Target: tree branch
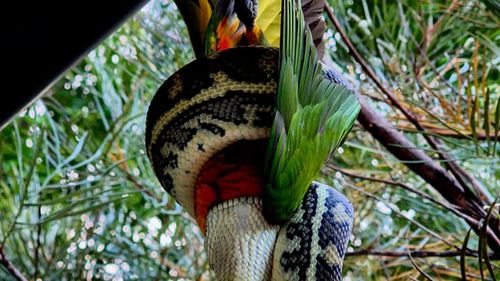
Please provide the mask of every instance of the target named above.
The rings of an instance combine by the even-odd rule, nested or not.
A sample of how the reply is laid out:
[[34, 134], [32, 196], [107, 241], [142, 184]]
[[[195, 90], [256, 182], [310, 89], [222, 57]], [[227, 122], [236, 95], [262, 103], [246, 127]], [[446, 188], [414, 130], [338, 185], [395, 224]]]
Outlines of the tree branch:
[[[437, 190], [446, 200], [460, 208], [463, 213], [477, 221], [483, 219], [486, 214], [482, 207], [486, 204], [469, 189], [463, 179], [464, 177], [472, 182], [472, 177], [467, 178], [468, 174], [451, 160], [448, 155], [442, 152], [438, 152], [445, 165], [455, 177], [451, 176], [448, 172], [420, 150], [411, 148], [416, 146], [399, 132], [381, 115], [372, 108], [364, 97], [358, 95], [361, 106], [361, 110], [358, 119], [362, 126], [390, 152], [401, 161], [405, 161], [409, 168]], [[332, 11], [330, 6], [325, 0], [325, 8], [329, 18], [339, 33], [354, 59], [359, 63], [366, 74], [388, 98], [393, 105], [400, 110], [407, 119], [420, 131], [425, 132], [425, 129], [413, 113], [404, 107], [392, 93], [386, 89], [348, 38]], [[498, 227], [498, 220], [491, 220], [491, 227], [493, 235], [488, 235], [488, 245], [496, 252], [500, 252], [500, 231]], [[440, 151], [438, 144], [429, 134], [422, 134], [434, 150]], [[478, 225], [471, 224], [476, 233], [479, 233]]]
[[[465, 133], [458, 133], [454, 131], [448, 129], [432, 128], [425, 126], [427, 130], [428, 131], [433, 134], [445, 137], [447, 137], [459, 139], [472, 139], [473, 137], [472, 133], [467, 132]], [[500, 140], [500, 133], [495, 136], [495, 134], [491, 132], [488, 136], [484, 133], [479, 132], [476, 137], [478, 141], [479, 140], [483, 141], [488, 139], [493, 140]], [[413, 133], [420, 133], [419, 131], [414, 129], [405, 127], [401, 125], [397, 127], [401, 130]]]
[[453, 212], [454, 211], [460, 213], [461, 216], [463, 214], [454, 206], [448, 204], [448, 203], [440, 201], [429, 195], [421, 191], [417, 190], [410, 186], [401, 182], [385, 179], [381, 179], [370, 177], [354, 174], [347, 171], [341, 168], [331, 164], [327, 164], [326, 168], [333, 170], [338, 171], [343, 174], [353, 178], [358, 178], [364, 180], [382, 183], [388, 184], [389, 185], [398, 186], [406, 190], [422, 197], [423, 198], [428, 200], [439, 206], [443, 207], [445, 209]]
[[11, 263], [11, 262], [5, 255], [3, 251], [3, 249], [0, 245], [0, 264], [4, 266], [11, 275], [19, 281], [28, 281], [28, 280], [15, 265]]
[[[360, 65], [365, 73], [386, 96], [392, 104], [394, 106], [414, 125], [417, 130], [424, 132], [426, 131], [414, 113], [403, 106], [396, 96], [383, 85], [369, 65], [352, 43], [347, 36], [332, 11], [332, 9], [326, 0], [325, 1], [325, 8], [329, 18], [341, 36], [342, 39], [347, 46], [352, 56]], [[468, 196], [476, 197], [477, 196], [468, 190], [468, 186], [463, 178], [467, 179], [472, 185], [481, 198], [489, 199], [488, 195], [482, 195], [485, 193], [480, 186], [477, 186], [477, 182], [472, 180], [472, 177], [468, 176], [459, 166], [455, 164], [448, 154], [440, 151], [439, 143], [431, 136], [427, 134], [423, 134], [423, 136], [432, 148], [436, 150], [441, 159], [443, 160], [444, 164], [456, 178], [459, 184]], [[466, 203], [474, 205], [470, 207], [477, 209], [475, 210], [480, 213], [483, 212], [482, 207], [484, 205], [489, 205], [491, 200], [485, 202], [481, 202], [478, 197], [478, 200], [470, 200]]]
[[[367, 249], [359, 250], [346, 253], [346, 257], [351, 256], [362, 256], [367, 255], [376, 256], [399, 257], [406, 257], [410, 254], [414, 257], [455, 257], [461, 255], [461, 251], [456, 250], [454, 251], [429, 251], [425, 250], [403, 251], [382, 251]], [[478, 251], [467, 251], [464, 256], [474, 257], [478, 257]], [[490, 260], [500, 260], [500, 254], [495, 253], [490, 255], [489, 256]]]
[[[391, 124], [382, 116], [375, 112], [367, 103], [364, 97], [359, 97], [361, 105], [361, 111], [357, 119], [369, 133], [383, 145], [390, 152], [401, 161], [406, 161], [409, 168], [437, 190], [445, 199], [453, 205], [459, 207], [459, 212], [471, 218], [472, 220], [465, 219], [473, 228], [478, 234], [480, 228], [479, 223], [473, 223], [479, 221], [485, 216], [483, 212], [479, 212], [466, 201], [474, 199], [468, 197], [459, 184], [445, 169], [438, 165], [427, 155], [419, 149], [413, 149], [414, 145], [403, 135], [393, 128]], [[498, 229], [492, 227], [488, 237], [489, 246], [495, 251], [499, 251], [500, 247], [500, 243]]]

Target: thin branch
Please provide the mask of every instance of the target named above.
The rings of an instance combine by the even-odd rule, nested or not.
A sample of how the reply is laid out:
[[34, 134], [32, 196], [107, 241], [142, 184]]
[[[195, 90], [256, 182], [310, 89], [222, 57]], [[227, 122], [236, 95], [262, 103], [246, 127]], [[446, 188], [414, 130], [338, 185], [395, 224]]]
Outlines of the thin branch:
[[449, 246], [458, 250], [460, 250], [460, 248], [447, 240], [443, 237], [437, 233], [415, 220], [410, 218], [395, 208], [394, 208], [389, 204], [387, 204], [384, 200], [370, 192], [367, 191], [353, 184], [347, 183], [347, 186], [362, 193], [368, 197], [373, 199], [377, 201], [385, 203], [390, 210], [395, 213], [399, 216], [407, 220], [420, 228], [435, 238], [441, 241], [445, 244]]
[[121, 166], [118, 166], [120, 170], [124, 173], [127, 180], [129, 180], [138, 191], [147, 195], [152, 198], [156, 199], [159, 203], [163, 200], [160, 198], [153, 192], [148, 188], [139, 182], [137, 181], [136, 177], [129, 173], [127, 169]]
[[389, 185], [398, 186], [404, 189], [422, 197], [442, 207], [447, 210], [453, 211], [454, 210], [458, 210], [453, 206], [447, 203], [439, 201], [433, 197], [427, 194], [415, 189], [412, 187], [404, 183], [386, 179], [381, 179], [354, 174], [347, 171], [341, 168], [331, 164], [327, 164], [327, 168], [337, 171], [341, 173], [350, 177], [357, 178], [370, 181], [384, 183]]
[[[425, 126], [427, 130], [434, 134], [445, 137], [447, 137], [459, 139], [472, 139], [472, 133], [468, 133], [468, 132], [460, 134], [451, 130], [448, 129], [432, 128]], [[487, 138], [491, 139], [492, 140], [500, 140], [500, 134], [494, 135], [494, 133], [489, 133], [491, 134], [487, 135], [484, 133], [478, 133], [476, 137], [477, 139], [482, 141], [487, 140]], [[417, 130], [410, 128], [405, 127], [400, 125], [398, 129], [409, 132], [414, 133], [422, 133]]]
[[[383, 251], [367, 249], [359, 250], [346, 253], [346, 257], [351, 256], [375, 256], [398, 257], [408, 257], [409, 252], [414, 257], [457, 257], [461, 255], [461, 251], [457, 250], [447, 251], [430, 251], [424, 250], [402, 251]], [[474, 257], [478, 257], [478, 251], [469, 251], [465, 252], [465, 256]], [[500, 254], [494, 253], [489, 256], [491, 260], [500, 260]]]
[[10, 274], [19, 281], [28, 281], [28, 280], [21, 272], [5, 255], [3, 251], [3, 247], [0, 246], [0, 264], [5, 267]]
[[453, 0], [452, 2], [447, 8], [444, 14], [438, 18], [438, 19], [435, 23], [428, 26], [425, 32], [424, 31], [424, 36], [422, 44], [422, 49], [427, 50], [431, 43], [436, 32], [440, 27], [445, 18], [445, 16], [451, 15], [455, 9], [461, 6], [460, 1], [456, 0]]
[[[37, 231], [36, 233], [37, 237], [35, 251], [35, 263], [34, 261], [35, 271], [34, 278], [37, 279], [39, 275], [39, 255], [41, 244], [41, 232], [42, 224], [37, 224]], [[41, 219], [41, 210], [42, 206], [41, 203], [38, 207], [38, 208], [37, 214], [39, 222]]]
[[424, 278], [430, 281], [434, 281], [435, 280], [422, 269], [418, 266], [416, 262], [413, 258], [410, 252], [411, 251], [406, 251], [408, 252], [408, 256], [414, 268], [419, 272], [421, 276], [426, 277]]
[[[461, 276], [461, 271], [451, 267], [448, 265], [434, 264], [430, 264], [432, 265], [429, 265], [432, 270], [436, 272], [446, 274], [450, 276], [457, 277]], [[481, 279], [481, 277], [479, 274], [475, 273], [475, 271], [470, 270], [466, 272], [465, 271], [465, 275], [473, 280], [486, 280], [490, 281], [492, 279]]]
[[160, 266], [165, 266], [169, 269], [171, 269], [177, 272], [177, 277], [185, 277], [187, 276], [187, 272], [182, 267], [168, 259], [167, 255], [162, 255], [160, 258]]
[[[404, 189], [420, 196], [438, 205], [443, 207], [445, 209], [450, 211], [459, 217], [463, 219], [470, 225], [478, 229], [480, 229], [483, 225], [477, 220], [471, 217], [464, 213], [458, 208], [445, 202], [438, 201], [429, 195], [415, 189], [410, 186], [400, 182], [389, 180], [384, 179], [380, 179], [358, 175], [348, 172], [334, 165], [328, 164], [327, 167], [331, 169], [336, 170], [348, 176], [362, 179], [377, 182], [379, 182], [391, 185], [398, 186]], [[491, 228], [492, 227], [488, 227], [487, 232], [490, 237], [497, 237]]]

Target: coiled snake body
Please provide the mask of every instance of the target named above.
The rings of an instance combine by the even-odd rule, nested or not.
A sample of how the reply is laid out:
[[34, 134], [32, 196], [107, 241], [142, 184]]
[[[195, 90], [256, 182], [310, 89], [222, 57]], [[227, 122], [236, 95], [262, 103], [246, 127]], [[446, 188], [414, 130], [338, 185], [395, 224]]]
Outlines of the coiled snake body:
[[[243, 195], [227, 200], [218, 197], [210, 207], [208, 215], [201, 214], [197, 205], [200, 191], [196, 191], [198, 178], [206, 162], [228, 148], [237, 144], [250, 150], [255, 148], [252, 143], [261, 143], [267, 139], [274, 115], [275, 94], [278, 76], [278, 49], [254, 47], [238, 47], [199, 59], [185, 66], [170, 77], [160, 88], [151, 103], [147, 118], [146, 144], [148, 156], [163, 187], [195, 218], [206, 233], [205, 242], [210, 263], [219, 280], [341, 280], [341, 267], [352, 225], [353, 211], [351, 205], [343, 195], [326, 185], [314, 182], [309, 189], [299, 209], [285, 225], [269, 225], [262, 215], [260, 197]], [[240, 148], [242, 158], [250, 155]], [[260, 150], [250, 153], [266, 153]]]

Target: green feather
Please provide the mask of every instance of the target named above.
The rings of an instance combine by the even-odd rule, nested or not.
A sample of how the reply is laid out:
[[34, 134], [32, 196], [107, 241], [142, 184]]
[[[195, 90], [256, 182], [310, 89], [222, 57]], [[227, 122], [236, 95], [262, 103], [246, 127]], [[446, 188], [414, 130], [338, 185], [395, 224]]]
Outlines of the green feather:
[[330, 156], [343, 141], [352, 127], [359, 112], [360, 107], [354, 93], [343, 86], [335, 83], [325, 78], [318, 57], [309, 28], [306, 27], [300, 4], [295, 0], [283, 0], [282, 7], [280, 53], [280, 73], [277, 93], [276, 116], [271, 131], [266, 158], [266, 185], [264, 190], [263, 203], [264, 214], [267, 220], [272, 223], [282, 223], [289, 219], [300, 205], [305, 194], [311, 183]]

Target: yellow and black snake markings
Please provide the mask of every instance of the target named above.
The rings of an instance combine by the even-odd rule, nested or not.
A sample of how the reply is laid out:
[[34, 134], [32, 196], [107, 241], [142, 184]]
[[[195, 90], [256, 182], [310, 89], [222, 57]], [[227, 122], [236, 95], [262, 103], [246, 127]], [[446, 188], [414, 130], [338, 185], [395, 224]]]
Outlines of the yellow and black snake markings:
[[352, 225], [353, 208], [346, 197], [327, 185], [313, 182], [306, 194], [299, 210], [280, 231], [274, 254], [273, 276], [281, 276], [282, 280], [296, 281], [303, 280], [341, 280], [342, 258], [345, 254], [348, 240]]
[[240, 140], [254, 140], [267, 138], [272, 124], [278, 73], [278, 49], [269, 48], [239, 47], [220, 52], [217, 56], [209, 56], [195, 61], [185, 66], [168, 79], [159, 89], [152, 101], [148, 112], [146, 136], [148, 155], [162, 186], [182, 204], [190, 214], [194, 216], [193, 195], [196, 178], [203, 164], [214, 155], [225, 147]]

